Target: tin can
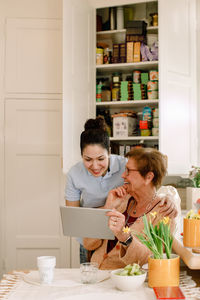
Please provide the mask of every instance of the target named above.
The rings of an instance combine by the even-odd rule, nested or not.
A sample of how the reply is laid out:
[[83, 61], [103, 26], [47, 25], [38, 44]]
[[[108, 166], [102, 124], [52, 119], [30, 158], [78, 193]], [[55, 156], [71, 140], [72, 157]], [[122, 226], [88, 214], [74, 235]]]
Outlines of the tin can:
[[158, 90], [158, 81], [154, 81], [156, 80], [152, 81], [148, 81], [147, 85], [147, 89], [150, 90]]
[[158, 91], [152, 90], [154, 91], [150, 90], [147, 92], [148, 98], [149, 99], [151, 100], [158, 99]]
[[159, 128], [152, 128], [152, 135], [154, 136], [158, 136], [159, 134]]
[[136, 83], [140, 83], [141, 81], [141, 71], [137, 70], [133, 71], [133, 82]]
[[154, 80], [158, 81], [159, 75], [158, 71], [156, 70], [150, 70], [149, 73], [149, 77], [150, 81], [156, 81]]
[[159, 118], [153, 118], [153, 126], [154, 128], [158, 128], [159, 126]]
[[159, 116], [159, 110], [160, 109], [157, 108], [153, 109], [153, 116], [154, 118], [158, 118]]

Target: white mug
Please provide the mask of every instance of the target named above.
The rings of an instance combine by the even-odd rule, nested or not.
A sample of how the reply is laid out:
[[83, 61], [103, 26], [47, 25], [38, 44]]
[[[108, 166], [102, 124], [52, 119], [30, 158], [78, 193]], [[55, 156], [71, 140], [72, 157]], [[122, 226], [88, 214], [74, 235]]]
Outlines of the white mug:
[[37, 257], [37, 264], [39, 272], [40, 278], [40, 282], [43, 284], [51, 284], [53, 280], [54, 276], [54, 270], [56, 263], [56, 257], [54, 256], [41, 256]]

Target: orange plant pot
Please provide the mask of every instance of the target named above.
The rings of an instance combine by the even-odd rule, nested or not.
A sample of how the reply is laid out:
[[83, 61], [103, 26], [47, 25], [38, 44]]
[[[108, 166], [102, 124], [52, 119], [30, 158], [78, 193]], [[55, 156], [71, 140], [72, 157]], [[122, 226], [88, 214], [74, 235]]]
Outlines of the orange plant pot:
[[183, 245], [186, 247], [190, 247], [194, 248], [196, 247], [200, 247], [200, 220], [194, 219], [188, 219], [184, 218], [183, 229]]
[[151, 257], [148, 258], [148, 283], [149, 287], [154, 287], [175, 286], [179, 286], [180, 263], [180, 258], [177, 254], [172, 254], [170, 259], [165, 259], [167, 258], [161, 259], [155, 259]]

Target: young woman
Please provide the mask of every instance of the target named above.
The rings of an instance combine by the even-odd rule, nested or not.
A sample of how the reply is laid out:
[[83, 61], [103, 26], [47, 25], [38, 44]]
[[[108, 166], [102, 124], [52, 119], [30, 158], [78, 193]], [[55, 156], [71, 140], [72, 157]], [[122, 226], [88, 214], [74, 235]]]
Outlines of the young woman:
[[[68, 172], [65, 190], [65, 198], [67, 206], [72, 206], [93, 207], [97, 208], [104, 207], [107, 196], [109, 191], [123, 185], [124, 181], [122, 177], [121, 177], [125, 170], [127, 159], [121, 156], [110, 154], [110, 144], [109, 137], [106, 131], [106, 125], [104, 119], [97, 117], [99, 118], [87, 120], [84, 127], [86, 129], [81, 133], [80, 142], [82, 160], [73, 166]], [[161, 204], [163, 212], [167, 215], [176, 215], [177, 211], [173, 202], [166, 198]], [[82, 245], [82, 241], [80, 241], [80, 263], [88, 261], [88, 252]]]

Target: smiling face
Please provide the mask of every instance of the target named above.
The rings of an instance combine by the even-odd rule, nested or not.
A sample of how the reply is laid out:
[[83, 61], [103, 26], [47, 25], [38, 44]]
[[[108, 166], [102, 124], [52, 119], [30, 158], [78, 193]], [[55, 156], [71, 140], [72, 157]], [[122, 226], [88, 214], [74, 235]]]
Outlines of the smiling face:
[[128, 162], [127, 162], [125, 171], [122, 175], [122, 177], [124, 180], [127, 190], [127, 192], [131, 194], [135, 192], [140, 191], [147, 185], [151, 182], [152, 178], [152, 176], [150, 176], [150, 171], [145, 177], [145, 178], [142, 176], [138, 170], [138, 167], [136, 162], [133, 158], [129, 158]]
[[109, 155], [108, 151], [99, 145], [95, 144], [96, 145], [89, 145], [84, 148], [83, 151], [82, 157], [85, 168], [94, 176], [97, 177], [104, 176], [108, 169], [109, 163]]

